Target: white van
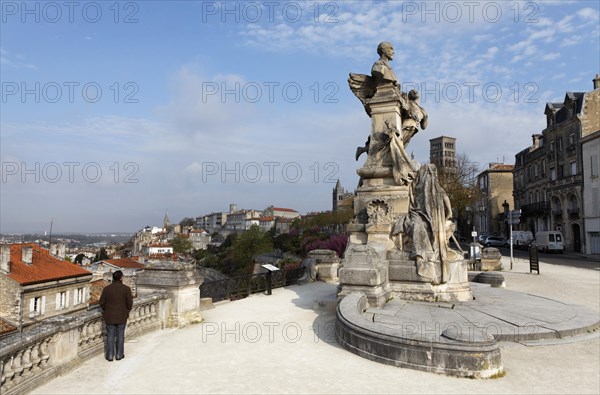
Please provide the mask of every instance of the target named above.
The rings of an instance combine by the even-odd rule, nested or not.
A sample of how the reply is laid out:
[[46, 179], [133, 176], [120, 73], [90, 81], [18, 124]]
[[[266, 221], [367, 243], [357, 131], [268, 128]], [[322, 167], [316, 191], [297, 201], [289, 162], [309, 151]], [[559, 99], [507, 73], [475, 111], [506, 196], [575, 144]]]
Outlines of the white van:
[[536, 238], [535, 238], [538, 249], [545, 252], [556, 251], [562, 253], [564, 252], [563, 237], [560, 231], [541, 231], [536, 233]]
[[513, 231], [512, 234], [513, 240], [512, 238], [512, 243], [514, 247], [518, 249], [522, 248], [526, 249], [533, 240], [533, 235], [531, 231]]

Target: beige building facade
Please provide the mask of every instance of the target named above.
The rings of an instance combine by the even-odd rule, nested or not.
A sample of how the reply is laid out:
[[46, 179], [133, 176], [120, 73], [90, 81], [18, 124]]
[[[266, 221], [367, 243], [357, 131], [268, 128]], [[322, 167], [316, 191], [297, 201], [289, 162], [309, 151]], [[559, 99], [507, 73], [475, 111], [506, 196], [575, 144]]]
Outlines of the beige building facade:
[[475, 207], [474, 222], [474, 227], [478, 234], [496, 235], [508, 238], [508, 224], [504, 217], [504, 209], [503, 205], [506, 201], [511, 207], [513, 186], [513, 165], [490, 163], [488, 168], [481, 172], [477, 177], [478, 192], [480, 197]]
[[583, 217], [585, 234], [584, 237], [584, 252], [587, 254], [600, 254], [600, 138], [600, 78], [597, 74], [594, 80], [594, 90], [585, 94], [583, 99], [581, 119], [581, 131], [582, 135], [581, 139], [583, 180]]

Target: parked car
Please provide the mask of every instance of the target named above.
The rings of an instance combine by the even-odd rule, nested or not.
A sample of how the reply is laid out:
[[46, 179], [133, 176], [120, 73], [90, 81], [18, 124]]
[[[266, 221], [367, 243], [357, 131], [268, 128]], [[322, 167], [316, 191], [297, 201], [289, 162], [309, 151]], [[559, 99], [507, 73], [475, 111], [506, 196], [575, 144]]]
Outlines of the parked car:
[[486, 238], [490, 236], [489, 235], [485, 233], [480, 234], [477, 238], [477, 239], [480, 244], [484, 244]]
[[482, 244], [486, 247], [491, 247], [489, 246], [496, 247], [506, 247], [508, 246], [508, 242], [502, 237], [496, 236], [487, 236]]

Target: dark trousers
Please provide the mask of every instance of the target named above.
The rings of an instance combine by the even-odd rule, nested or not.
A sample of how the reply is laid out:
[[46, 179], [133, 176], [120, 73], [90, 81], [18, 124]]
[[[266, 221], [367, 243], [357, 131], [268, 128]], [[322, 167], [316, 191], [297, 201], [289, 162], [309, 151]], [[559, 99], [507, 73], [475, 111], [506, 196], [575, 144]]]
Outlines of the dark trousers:
[[106, 339], [105, 357], [108, 359], [113, 359], [113, 357], [120, 359], [124, 357], [124, 339], [126, 324], [106, 324], [107, 340]]

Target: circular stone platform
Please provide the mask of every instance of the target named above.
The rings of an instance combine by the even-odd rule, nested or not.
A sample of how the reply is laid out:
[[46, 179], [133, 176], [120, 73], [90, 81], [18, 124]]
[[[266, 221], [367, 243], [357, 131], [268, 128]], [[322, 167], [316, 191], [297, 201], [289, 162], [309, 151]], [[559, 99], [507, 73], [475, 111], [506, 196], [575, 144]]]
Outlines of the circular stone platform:
[[349, 294], [337, 306], [336, 335], [339, 344], [351, 352], [372, 360], [392, 365], [460, 377], [487, 378], [501, 375], [503, 370], [500, 352], [497, 341], [529, 342], [547, 339], [559, 339], [595, 331], [599, 328], [598, 313], [584, 307], [533, 295], [492, 287], [488, 285], [471, 283], [474, 300], [466, 302], [424, 302], [393, 299], [380, 308], [369, 308], [366, 297], [358, 293]]

